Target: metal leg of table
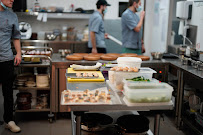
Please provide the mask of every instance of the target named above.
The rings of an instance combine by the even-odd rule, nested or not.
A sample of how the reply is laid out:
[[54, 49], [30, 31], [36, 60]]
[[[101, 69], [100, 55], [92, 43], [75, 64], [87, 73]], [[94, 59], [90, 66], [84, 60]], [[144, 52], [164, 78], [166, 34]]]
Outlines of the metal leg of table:
[[181, 126], [182, 118], [181, 120], [182, 110], [183, 97], [184, 91], [184, 80], [183, 73], [181, 73], [180, 84], [180, 95], [179, 102], [178, 115], [178, 128], [182, 127]]
[[72, 131], [72, 135], [75, 135], [76, 133], [76, 129], [75, 116], [73, 112], [71, 110], [71, 121]]
[[176, 112], [175, 116], [176, 114], [175, 119], [175, 123], [177, 126], [178, 128], [178, 118], [179, 114], [178, 116], [179, 111], [179, 107], [180, 95], [180, 91], [181, 87], [180, 89], [181, 83], [181, 72], [179, 69], [177, 74], [178, 80], [178, 86], [177, 91], [176, 104]]
[[154, 121], [154, 135], [159, 135], [160, 123], [160, 116], [161, 118], [160, 114], [156, 114]]
[[76, 135], [81, 135], [81, 116], [76, 116]]

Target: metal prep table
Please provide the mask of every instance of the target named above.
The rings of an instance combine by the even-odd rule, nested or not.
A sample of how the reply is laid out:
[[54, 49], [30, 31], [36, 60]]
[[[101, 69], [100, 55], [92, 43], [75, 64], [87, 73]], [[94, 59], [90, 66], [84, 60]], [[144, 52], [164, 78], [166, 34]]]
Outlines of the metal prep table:
[[[135, 106], [131, 107], [127, 106], [123, 100], [123, 95], [119, 94], [117, 94], [121, 102], [121, 104], [102, 105], [76, 105], [66, 106], [71, 113], [72, 115], [72, 134], [75, 135], [81, 135], [81, 113], [84, 112], [96, 112], [101, 111], [99, 112], [114, 111], [130, 111], [132, 110], [141, 111], [160, 110], [158, 111], [165, 110], [172, 110], [173, 108], [173, 103], [171, 102], [170, 104], [166, 105], [164, 105], [152, 106], [148, 104]], [[103, 87], [107, 87], [112, 90], [112, 89], [116, 89], [109, 83], [109, 81], [105, 82], [74, 82], [68, 83], [67, 81], [67, 89], [72, 90], [76, 90], [76, 87], [78, 87], [78, 89], [82, 89], [82, 90], [86, 89], [90, 89], [90, 90], [99, 88]], [[160, 115], [158, 112], [156, 116], [155, 115], [154, 126], [154, 135], [159, 135], [160, 119]], [[75, 123], [74, 121], [75, 119]]]

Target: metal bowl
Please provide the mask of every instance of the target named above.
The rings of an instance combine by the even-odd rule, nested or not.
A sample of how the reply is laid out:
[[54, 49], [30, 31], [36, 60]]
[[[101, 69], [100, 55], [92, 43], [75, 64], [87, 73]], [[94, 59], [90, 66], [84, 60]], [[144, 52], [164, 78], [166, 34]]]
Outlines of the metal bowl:
[[153, 59], [157, 60], [161, 60], [163, 57], [163, 53], [159, 52], [151, 52], [151, 54], [153, 58]]

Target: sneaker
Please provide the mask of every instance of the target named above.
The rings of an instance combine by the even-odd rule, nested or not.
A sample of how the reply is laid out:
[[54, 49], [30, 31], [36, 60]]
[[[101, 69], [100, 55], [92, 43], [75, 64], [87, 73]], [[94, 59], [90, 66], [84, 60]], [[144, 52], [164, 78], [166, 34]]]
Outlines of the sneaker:
[[10, 130], [11, 132], [16, 133], [17, 133], [21, 131], [20, 127], [17, 126], [14, 121], [11, 121], [7, 124], [6, 124], [5, 128]]

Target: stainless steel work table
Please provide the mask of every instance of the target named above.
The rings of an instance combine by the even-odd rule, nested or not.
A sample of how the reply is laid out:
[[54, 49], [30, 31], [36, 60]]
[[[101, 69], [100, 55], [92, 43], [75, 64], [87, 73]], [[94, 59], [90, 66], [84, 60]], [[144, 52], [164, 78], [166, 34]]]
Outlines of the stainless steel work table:
[[[128, 111], [130, 110], [143, 111], [158, 110], [156, 111], [168, 110], [172, 110], [173, 108], [173, 103], [171, 102], [170, 104], [166, 105], [153, 106], [149, 105], [143, 105], [139, 104], [138, 106], [132, 106], [130, 107], [125, 104], [123, 100], [123, 95], [120, 93], [118, 93], [118, 96], [121, 102], [121, 104], [102, 105], [72, 105], [66, 106], [71, 113], [72, 115], [72, 123], [73, 135], [80, 135], [81, 133], [81, 114], [79, 113], [86, 112], [94, 112], [98, 111], [102, 112], [111, 111]], [[103, 87], [107, 87], [107, 88], [112, 90], [115, 89], [112, 85], [110, 85], [108, 81], [106, 82], [74, 82], [68, 83], [67, 81], [67, 89], [72, 90], [76, 90], [76, 87], [80, 90], [90, 89], [91, 90]], [[154, 135], [159, 135], [160, 118], [160, 114], [158, 112], [157, 115], [155, 117], [154, 124], [155, 122], [154, 129]], [[75, 119], [76, 124], [73, 123], [74, 114], [76, 118]]]

